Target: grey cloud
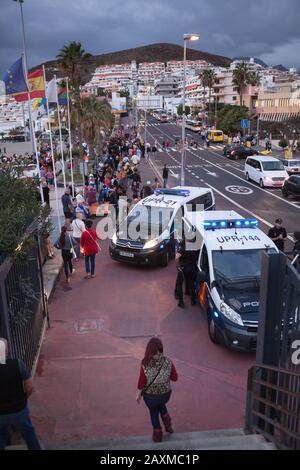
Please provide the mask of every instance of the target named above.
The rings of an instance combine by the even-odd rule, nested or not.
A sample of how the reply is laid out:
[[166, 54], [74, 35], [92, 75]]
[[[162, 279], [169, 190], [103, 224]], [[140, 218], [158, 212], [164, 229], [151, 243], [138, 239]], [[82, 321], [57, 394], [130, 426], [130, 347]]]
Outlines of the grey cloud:
[[[72, 40], [81, 41], [85, 49], [92, 53], [104, 53], [159, 42], [168, 42], [181, 43], [183, 32], [199, 32], [202, 40], [192, 47], [232, 57], [243, 55], [265, 58], [272, 63], [300, 66], [299, 48], [300, 34], [299, 26], [300, 4], [299, 0], [252, 0], [209, 0], [120, 0], [25, 0], [24, 7], [28, 47], [28, 53], [30, 66], [54, 58], [62, 46]], [[22, 45], [18, 4], [10, 0], [0, 0], [1, 7], [0, 26], [0, 77], [7, 66], [20, 56]]]

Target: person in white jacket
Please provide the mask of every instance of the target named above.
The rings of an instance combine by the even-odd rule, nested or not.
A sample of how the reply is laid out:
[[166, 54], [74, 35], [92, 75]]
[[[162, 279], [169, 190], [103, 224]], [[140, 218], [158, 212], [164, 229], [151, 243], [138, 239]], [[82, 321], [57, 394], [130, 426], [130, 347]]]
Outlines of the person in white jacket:
[[73, 237], [76, 241], [77, 243], [75, 247], [76, 255], [77, 256], [76, 260], [79, 260], [80, 254], [80, 239], [82, 234], [86, 229], [85, 225], [82, 219], [83, 219], [82, 213], [78, 212], [77, 211], [76, 216], [71, 225], [73, 232]]

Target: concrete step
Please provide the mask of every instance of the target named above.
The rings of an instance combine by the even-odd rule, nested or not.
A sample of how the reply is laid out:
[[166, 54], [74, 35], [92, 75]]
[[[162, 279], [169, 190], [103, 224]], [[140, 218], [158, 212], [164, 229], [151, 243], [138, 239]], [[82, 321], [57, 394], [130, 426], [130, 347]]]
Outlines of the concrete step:
[[224, 430], [216, 430], [200, 432], [176, 433], [172, 435], [164, 434], [163, 443], [153, 443], [151, 439], [151, 435], [115, 439], [93, 440], [89, 440], [73, 443], [66, 444], [50, 445], [46, 447], [47, 449], [72, 450], [88, 449], [89, 450], [183, 450], [209, 450], [224, 449], [237, 450], [241, 449], [246, 450], [270, 450], [275, 448], [272, 444], [268, 444], [262, 435], [245, 435], [242, 429], [226, 429]]

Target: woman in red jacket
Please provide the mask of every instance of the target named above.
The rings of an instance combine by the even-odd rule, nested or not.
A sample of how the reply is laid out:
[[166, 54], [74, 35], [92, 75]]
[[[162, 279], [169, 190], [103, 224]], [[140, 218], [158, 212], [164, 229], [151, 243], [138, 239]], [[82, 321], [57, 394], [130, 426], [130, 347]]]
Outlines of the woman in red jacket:
[[95, 257], [98, 252], [100, 248], [98, 244], [98, 240], [100, 240], [97, 235], [96, 231], [92, 228], [93, 222], [90, 220], [86, 220], [86, 231], [82, 233], [80, 240], [80, 245], [85, 257], [85, 264], [86, 274], [85, 279], [94, 278], [95, 276]]
[[153, 434], [152, 438], [154, 442], [162, 442], [162, 430], [159, 417], [160, 415], [164, 424], [166, 432], [173, 433], [170, 416], [167, 409], [166, 404], [169, 400], [171, 395], [171, 388], [170, 381], [177, 381], [178, 377], [177, 372], [174, 365], [170, 359], [163, 355], [163, 344], [159, 338], [155, 337], [148, 342], [144, 358], [142, 361], [138, 385], [137, 401], [139, 404], [142, 396], [144, 401], [149, 410], [151, 421], [153, 428]]

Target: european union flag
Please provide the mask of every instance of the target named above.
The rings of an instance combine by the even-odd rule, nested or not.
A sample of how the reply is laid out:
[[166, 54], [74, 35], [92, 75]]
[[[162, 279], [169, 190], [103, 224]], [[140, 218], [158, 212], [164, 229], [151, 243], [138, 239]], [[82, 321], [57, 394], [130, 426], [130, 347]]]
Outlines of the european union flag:
[[22, 57], [8, 69], [3, 78], [5, 84], [6, 90], [6, 94], [10, 95], [21, 92], [27, 92], [28, 90], [24, 74], [23, 63]]

